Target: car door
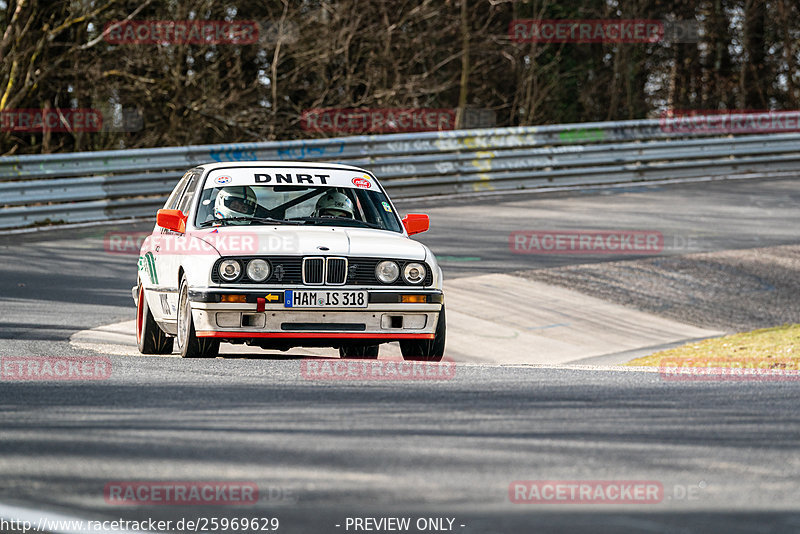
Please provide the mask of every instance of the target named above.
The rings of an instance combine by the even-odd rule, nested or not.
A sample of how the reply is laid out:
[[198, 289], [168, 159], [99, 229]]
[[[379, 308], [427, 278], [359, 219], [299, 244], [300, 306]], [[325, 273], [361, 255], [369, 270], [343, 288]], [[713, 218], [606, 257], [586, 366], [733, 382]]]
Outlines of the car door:
[[[179, 283], [178, 270], [186, 251], [185, 242], [187, 238], [184, 234], [156, 226], [154, 231], [153, 250], [158, 281], [156, 294], [159, 302], [151, 303], [151, 308], [157, 320], [172, 322], [176, 321], [177, 297]], [[191, 205], [191, 200], [195, 192], [199, 174], [196, 169], [192, 169], [183, 176], [168, 200], [164, 205], [164, 209], [178, 209], [187, 214]], [[155, 309], [159, 312], [157, 317]]]

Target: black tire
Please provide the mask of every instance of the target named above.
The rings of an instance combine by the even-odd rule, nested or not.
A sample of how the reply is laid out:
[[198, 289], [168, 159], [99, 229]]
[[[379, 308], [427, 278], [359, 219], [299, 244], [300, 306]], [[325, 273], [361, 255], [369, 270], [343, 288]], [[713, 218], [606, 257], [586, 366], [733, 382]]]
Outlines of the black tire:
[[430, 340], [408, 340], [400, 341], [400, 347], [404, 360], [425, 361], [432, 361], [437, 362], [441, 361], [444, 355], [446, 335], [446, 327], [445, 310], [443, 306], [439, 315], [434, 339]]
[[174, 339], [166, 334], [158, 325], [155, 321], [144, 294], [143, 286], [139, 285], [137, 304], [136, 335], [138, 350], [143, 354], [171, 354], [173, 350], [173, 345]]
[[188, 284], [184, 275], [181, 281], [179, 292], [177, 329], [178, 348], [182, 358], [214, 358], [218, 356], [219, 352], [220, 343], [219, 339], [209, 338], [198, 338], [194, 327], [188, 295]]
[[379, 344], [373, 345], [345, 346], [339, 348], [339, 354], [341, 358], [348, 359], [377, 359], [379, 351]]

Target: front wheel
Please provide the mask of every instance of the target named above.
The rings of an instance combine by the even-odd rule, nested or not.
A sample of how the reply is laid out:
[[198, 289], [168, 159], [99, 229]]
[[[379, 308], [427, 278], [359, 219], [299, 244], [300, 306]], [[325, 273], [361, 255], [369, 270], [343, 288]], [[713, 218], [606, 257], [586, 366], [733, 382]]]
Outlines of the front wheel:
[[377, 359], [379, 351], [379, 345], [375, 344], [375, 345], [345, 346], [339, 348], [339, 354], [341, 358], [348, 359]]
[[445, 309], [443, 305], [438, 320], [434, 339], [430, 340], [406, 340], [400, 341], [400, 347], [404, 360], [427, 361], [432, 361], [437, 362], [442, 360], [444, 354], [446, 334], [446, 328]]
[[177, 337], [179, 350], [182, 358], [213, 358], [218, 356], [220, 343], [219, 339], [207, 338], [197, 338], [191, 311], [191, 306], [188, 295], [188, 284], [184, 275], [181, 281], [179, 292], [179, 304], [177, 326]]
[[138, 293], [137, 306], [136, 332], [137, 346], [141, 354], [171, 354], [173, 349], [173, 344], [174, 338], [168, 336], [158, 325], [155, 321], [146, 299], [143, 286], [140, 284]]

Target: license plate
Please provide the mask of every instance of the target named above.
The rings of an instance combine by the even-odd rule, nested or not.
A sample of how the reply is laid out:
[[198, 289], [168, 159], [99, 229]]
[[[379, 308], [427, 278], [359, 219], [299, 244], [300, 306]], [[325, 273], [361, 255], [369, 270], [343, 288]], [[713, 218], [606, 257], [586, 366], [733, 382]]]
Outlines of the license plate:
[[319, 290], [310, 291], [304, 290], [286, 290], [284, 298], [284, 306], [288, 308], [365, 308], [368, 304], [368, 295], [367, 291], [341, 291]]

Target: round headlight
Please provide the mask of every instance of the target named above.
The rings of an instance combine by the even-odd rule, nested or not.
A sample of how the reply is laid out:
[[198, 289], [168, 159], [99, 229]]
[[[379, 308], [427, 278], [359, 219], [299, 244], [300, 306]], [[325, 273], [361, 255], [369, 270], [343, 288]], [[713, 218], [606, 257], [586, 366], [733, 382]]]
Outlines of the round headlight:
[[219, 273], [222, 279], [226, 281], [232, 281], [236, 280], [239, 276], [241, 272], [241, 267], [240, 263], [236, 260], [225, 260], [220, 263], [219, 268]]
[[403, 272], [403, 277], [405, 281], [411, 284], [418, 284], [422, 282], [425, 278], [426, 274], [426, 269], [422, 264], [418, 263], [409, 263], [405, 265]]
[[270, 274], [270, 266], [265, 260], [259, 259], [254, 259], [248, 263], [246, 271], [248, 278], [256, 282], [261, 282], [267, 279]]
[[400, 271], [398, 264], [393, 261], [382, 261], [376, 266], [375, 273], [378, 280], [386, 284], [394, 282], [399, 277]]

